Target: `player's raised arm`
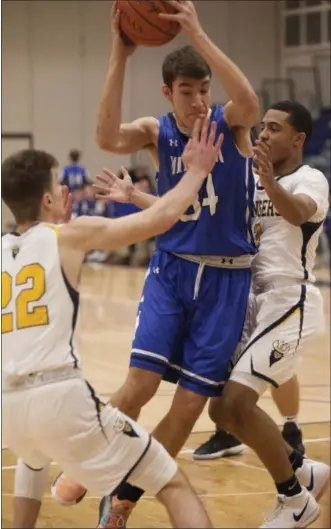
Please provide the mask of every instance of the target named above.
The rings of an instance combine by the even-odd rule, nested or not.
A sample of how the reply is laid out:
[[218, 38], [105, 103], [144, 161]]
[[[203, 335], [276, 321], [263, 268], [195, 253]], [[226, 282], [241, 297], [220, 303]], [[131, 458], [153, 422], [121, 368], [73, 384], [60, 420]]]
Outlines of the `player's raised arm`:
[[112, 10], [112, 46], [107, 75], [99, 109], [96, 137], [97, 142], [100, 148], [118, 154], [128, 154], [156, 144], [156, 140], [158, 133], [158, 123], [156, 119], [151, 117], [143, 118], [136, 120], [129, 124], [121, 124], [121, 111], [125, 72], [127, 58], [134, 52], [136, 46], [131, 46], [125, 45], [121, 37], [119, 27], [119, 11], [115, 11], [115, 1]]
[[175, 223], [194, 201], [203, 181], [210, 172], [217, 161], [223, 137], [221, 135], [215, 143], [216, 123], [212, 123], [209, 136], [208, 132], [209, 120], [206, 119], [201, 131], [201, 122], [197, 119], [189, 146], [190, 152], [190, 163], [187, 172], [177, 185], [145, 211], [115, 220], [94, 217], [81, 217], [64, 226], [61, 232], [61, 242], [75, 248], [79, 248], [86, 253], [93, 249], [110, 250], [129, 245], [166, 231]]
[[179, 12], [175, 14], [159, 14], [161, 18], [177, 21], [181, 26], [184, 33], [210, 66], [228, 95], [230, 102], [226, 105], [225, 112], [225, 118], [230, 128], [237, 127], [241, 127], [250, 128], [259, 120], [259, 102], [254, 90], [246, 77], [227, 55], [224, 54], [210, 39], [203, 29], [198, 18], [196, 10], [192, 1], [188, 0], [184, 2], [180, 2], [176, 0], [168, 0]]
[[308, 178], [303, 176], [300, 183], [294, 187], [291, 191], [287, 190], [278, 183], [275, 177], [271, 151], [270, 147], [265, 141], [257, 140], [253, 150], [258, 165], [256, 170], [259, 177], [260, 185], [262, 186], [278, 212], [282, 217], [290, 223], [296, 226], [300, 226], [307, 222], [314, 216], [317, 211], [323, 216], [326, 212], [327, 206], [327, 199], [329, 187], [327, 180], [321, 172], [316, 170], [314, 172], [310, 171]]

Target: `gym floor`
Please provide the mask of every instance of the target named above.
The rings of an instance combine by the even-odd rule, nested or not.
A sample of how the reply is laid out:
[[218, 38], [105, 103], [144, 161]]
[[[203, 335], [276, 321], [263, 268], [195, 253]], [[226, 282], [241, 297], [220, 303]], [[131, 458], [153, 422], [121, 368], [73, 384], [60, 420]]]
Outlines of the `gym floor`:
[[[81, 308], [78, 335], [80, 350], [84, 365], [85, 376], [104, 398], [109, 398], [124, 380], [126, 375], [137, 306], [141, 293], [146, 270], [121, 267], [96, 265], [85, 265], [82, 280]], [[242, 528], [255, 528], [262, 524], [264, 514], [273, 509], [275, 502], [275, 493], [271, 479], [254, 453], [248, 447], [243, 455], [209, 462], [194, 462], [191, 455], [194, 449], [209, 436], [213, 429], [206, 409], [199, 420], [178, 459], [180, 466], [184, 470], [203, 501], [215, 527]], [[301, 405], [300, 420], [303, 427], [307, 456], [330, 464], [330, 294], [328, 269], [318, 270], [318, 276], [324, 286], [320, 287], [324, 297], [327, 329], [324, 335], [320, 336], [305, 350], [299, 372], [301, 387]], [[99, 499], [88, 494], [81, 504], [72, 508], [65, 508], [58, 505], [51, 499], [48, 488], [37, 527], [82, 528], [95, 527], [97, 523]], [[144, 496], [129, 520], [129, 527], [161, 528], [170, 526], [165, 509], [152, 497]], [[12, 527], [12, 501], [14, 473], [16, 458], [8, 449], [2, 449], [2, 528]], [[171, 403], [174, 387], [163, 382], [157, 394], [144, 409], [139, 422], [150, 431], [160, 418], [160, 412], [166, 412]], [[322, 515], [311, 527], [326, 528], [331, 526], [328, 520], [330, 506], [327, 502], [330, 496], [328, 491], [322, 499]], [[268, 393], [261, 398], [261, 406], [281, 425], [281, 419]], [[52, 478], [60, 471], [54, 463], [52, 467]]]

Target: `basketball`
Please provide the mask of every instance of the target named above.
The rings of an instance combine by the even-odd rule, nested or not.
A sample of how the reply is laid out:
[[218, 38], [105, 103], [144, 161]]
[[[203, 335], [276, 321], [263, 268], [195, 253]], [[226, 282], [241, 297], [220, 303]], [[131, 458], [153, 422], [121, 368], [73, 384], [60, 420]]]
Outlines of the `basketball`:
[[179, 24], [175, 22], [161, 19], [158, 13], [165, 13], [172, 14], [177, 12], [167, 1], [161, 0], [116, 0], [116, 6], [120, 11], [120, 26], [125, 42], [128, 43], [145, 46], [160, 46], [172, 41], [181, 29]]

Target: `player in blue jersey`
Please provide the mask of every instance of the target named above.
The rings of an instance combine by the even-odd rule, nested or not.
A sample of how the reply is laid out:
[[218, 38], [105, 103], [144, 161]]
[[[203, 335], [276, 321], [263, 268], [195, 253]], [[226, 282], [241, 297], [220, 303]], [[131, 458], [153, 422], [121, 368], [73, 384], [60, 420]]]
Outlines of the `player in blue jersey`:
[[61, 178], [61, 184], [68, 187], [70, 192], [74, 192], [81, 189], [86, 185], [90, 184], [90, 180], [86, 169], [79, 163], [81, 154], [78, 150], [74, 149], [75, 150], [70, 151], [69, 156], [70, 163], [64, 168], [63, 174]]
[[[258, 99], [247, 79], [235, 64], [213, 44], [201, 26], [193, 2], [171, 1], [179, 13], [162, 16], [180, 23], [191, 44], [169, 54], [163, 64], [163, 94], [172, 106], [172, 112], [158, 119], [150, 117], [139, 119], [129, 124], [121, 124], [121, 111], [126, 62], [135, 49], [124, 45], [119, 32], [119, 13], [114, 10], [112, 20], [112, 51], [98, 118], [97, 141], [102, 149], [119, 154], [128, 154], [147, 148], [156, 165], [158, 194], [162, 195], [174, 186], [184, 173], [182, 155], [196, 120], [210, 114], [224, 138], [219, 160], [192, 206], [172, 230], [157, 239], [157, 248], [150, 264], [139, 309], [128, 378], [112, 400], [113, 404], [133, 418], [137, 418], [142, 407], [153, 397], [162, 379], [178, 382], [171, 409], [152, 433], [174, 457], [184, 445], [209, 396], [219, 395], [222, 385], [228, 376], [228, 365], [242, 333], [250, 282], [250, 265], [255, 249], [250, 227], [250, 216], [253, 203], [254, 182], [251, 167], [250, 128], [257, 122], [259, 115]], [[106, 523], [111, 524], [111, 513], [126, 517], [143, 492], [125, 483], [113, 498], [112, 504], [103, 505], [102, 513], [110, 519]], [[211, 79], [213, 72], [231, 100], [224, 107], [217, 105], [211, 109]], [[141, 208], [148, 207], [156, 198], [134, 191], [130, 200]]]

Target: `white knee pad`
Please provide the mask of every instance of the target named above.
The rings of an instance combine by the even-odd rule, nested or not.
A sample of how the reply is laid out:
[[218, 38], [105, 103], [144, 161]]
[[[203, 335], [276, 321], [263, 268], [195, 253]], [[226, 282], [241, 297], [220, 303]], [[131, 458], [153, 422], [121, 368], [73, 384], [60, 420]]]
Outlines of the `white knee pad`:
[[26, 466], [22, 460], [18, 459], [14, 483], [14, 497], [22, 497], [36, 500], [41, 502], [47, 482], [49, 476], [50, 464], [47, 465], [41, 470], [36, 471]]

